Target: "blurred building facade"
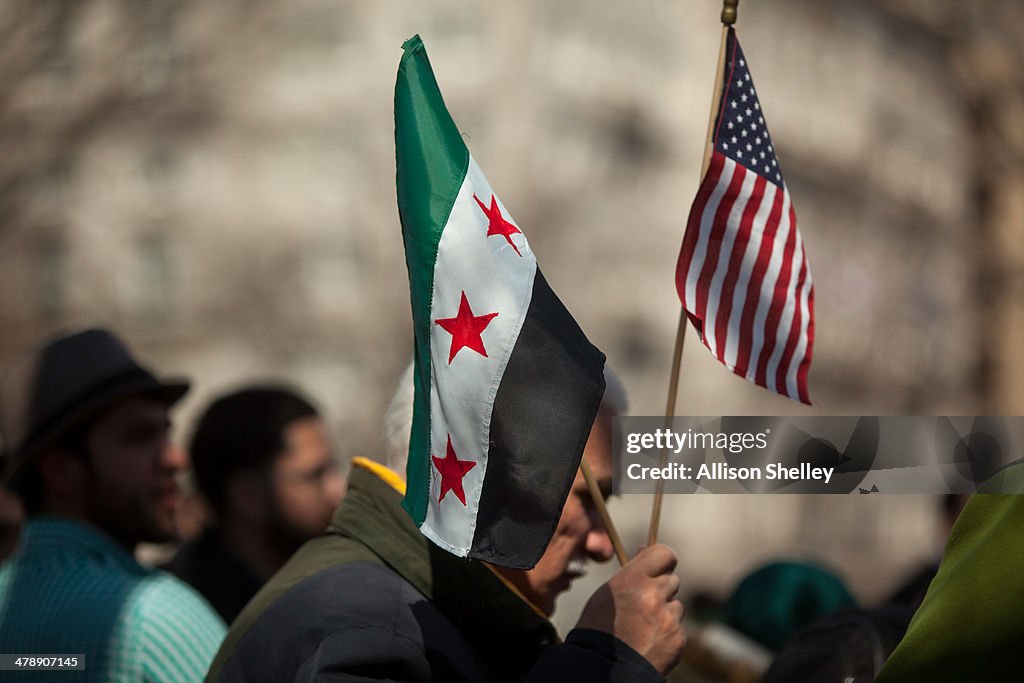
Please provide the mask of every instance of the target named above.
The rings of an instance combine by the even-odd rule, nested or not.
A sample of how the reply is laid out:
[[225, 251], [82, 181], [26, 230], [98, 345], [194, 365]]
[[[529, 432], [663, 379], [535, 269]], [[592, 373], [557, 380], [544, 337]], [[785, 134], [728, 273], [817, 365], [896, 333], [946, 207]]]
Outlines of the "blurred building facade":
[[[392, 90], [402, 39], [422, 34], [447, 103], [479, 162], [526, 233], [553, 287], [626, 381], [636, 414], [658, 414], [663, 406], [678, 308], [672, 278], [679, 242], [698, 177], [719, 40], [717, 3], [602, 2], [424, 3], [119, 0], [18, 0], [0, 8], [0, 303], [0, 362], [57, 329], [100, 322], [114, 326], [161, 369], [189, 372], [198, 381], [181, 424], [215, 393], [252, 378], [288, 378], [317, 399], [333, 422], [343, 456], [380, 454], [380, 420], [411, 347], [406, 276], [395, 201]], [[816, 406], [808, 410], [747, 384], [716, 364], [691, 332], [684, 355], [679, 414], [1008, 414], [1024, 412], [1024, 358], [1015, 342], [1024, 332], [1024, 90], [1021, 5], [1013, 0], [871, 0], [867, 2], [781, 0], [741, 6], [739, 28], [799, 217], [816, 285], [817, 329], [811, 387]], [[937, 551], [931, 498], [747, 497], [669, 500], [662, 537], [680, 548], [686, 580], [724, 590], [762, 557], [813, 553], [843, 570], [862, 597], [878, 597], [914, 562]], [[637, 545], [645, 535], [648, 500], [632, 498], [612, 505], [627, 538]]]

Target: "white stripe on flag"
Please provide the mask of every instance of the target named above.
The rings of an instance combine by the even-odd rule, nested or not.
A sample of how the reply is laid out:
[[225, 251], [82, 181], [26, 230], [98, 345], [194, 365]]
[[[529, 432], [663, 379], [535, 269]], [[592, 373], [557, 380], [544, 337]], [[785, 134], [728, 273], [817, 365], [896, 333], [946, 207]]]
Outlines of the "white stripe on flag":
[[[430, 463], [431, 475], [428, 506], [421, 533], [454, 554], [466, 556], [472, 544], [483, 481], [486, 471], [492, 403], [530, 305], [537, 262], [523, 234], [512, 235], [521, 257], [502, 236], [487, 236], [489, 221], [473, 197], [489, 206], [493, 191], [473, 157], [442, 234], [435, 263], [431, 311], [431, 456], [445, 457], [449, 434], [458, 459], [478, 463], [462, 477], [466, 506], [450, 491], [441, 502], [440, 478], [432, 459]], [[452, 335], [433, 321], [457, 316], [463, 291], [475, 317], [498, 312], [481, 334], [487, 357], [464, 346], [449, 363]], [[498, 206], [504, 219], [515, 223], [499, 199]]]
[[[810, 315], [809, 300], [812, 283], [809, 268], [806, 269], [806, 276], [800, 294], [801, 327], [797, 345], [793, 355], [787, 375], [787, 388], [790, 396], [800, 397], [798, 383], [798, 374], [800, 366], [806, 356]], [[798, 240], [799, 246], [798, 254], [801, 265], [806, 264], [806, 257], [803, 246], [802, 240]]]
[[779, 323], [776, 329], [776, 339], [774, 348], [766, 368], [766, 387], [778, 393], [785, 393], [785, 388], [778, 388], [776, 380], [779, 364], [786, 347], [794, 319], [797, 304], [796, 289], [801, 262], [799, 258], [802, 249], [800, 233], [795, 231], [795, 243], [791, 257], [791, 265], [788, 285], [784, 297], [785, 301]]
[[738, 357], [739, 344], [750, 345], [751, 339], [740, 339], [742, 315], [747, 300], [750, 278], [755, 266], [763, 238], [763, 229], [767, 222], [779, 188], [774, 183], [766, 182], [763, 196], [759, 207], [753, 220], [750, 238], [743, 256], [739, 278], [733, 296], [733, 305], [729, 322], [729, 329], [727, 337], [724, 362], [731, 370], [735, 370]]
[[[701, 218], [699, 235], [689, 267], [686, 282], [686, 308], [700, 317], [705, 313], [695, 309], [697, 300], [696, 291], [697, 286], [706, 256], [710, 234], [712, 230], [715, 216], [723, 195], [729, 187], [736, 165], [731, 159], [725, 158], [722, 170], [715, 187], [705, 207]], [[705, 326], [705, 335], [709, 332]]]
[[791, 228], [790, 221], [790, 195], [784, 188], [783, 193], [783, 204], [778, 228], [773, 243], [768, 265], [760, 289], [761, 294], [758, 303], [753, 325], [753, 337], [750, 358], [747, 371], [747, 378], [753, 380], [760, 365], [760, 358], [765, 342], [765, 325], [769, 310], [773, 299], [772, 294], [782, 266], [785, 243]]
[[715, 270], [709, 288], [704, 326], [707, 345], [713, 355], [718, 356], [717, 340], [715, 330], [717, 315], [725, 279], [745, 208], [752, 194], [758, 177], [755, 173], [747, 171], [744, 175], [738, 197], [733, 204], [728, 216]]

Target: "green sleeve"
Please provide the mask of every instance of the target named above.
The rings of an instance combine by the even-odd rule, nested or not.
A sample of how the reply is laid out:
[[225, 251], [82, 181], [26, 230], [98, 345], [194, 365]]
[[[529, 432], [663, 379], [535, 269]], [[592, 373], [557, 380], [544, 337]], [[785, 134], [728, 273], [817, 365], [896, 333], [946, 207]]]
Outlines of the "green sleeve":
[[938, 572], [905, 636], [883, 668], [877, 683], [964, 683], [1024, 680], [1024, 607], [1024, 495], [979, 494], [969, 501], [952, 532]]

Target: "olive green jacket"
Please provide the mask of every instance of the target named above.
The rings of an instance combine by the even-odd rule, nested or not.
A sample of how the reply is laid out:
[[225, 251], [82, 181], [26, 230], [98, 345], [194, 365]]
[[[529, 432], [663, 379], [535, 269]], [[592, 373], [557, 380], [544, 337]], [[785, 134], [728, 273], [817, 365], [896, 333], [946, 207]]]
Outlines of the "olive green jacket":
[[939, 569], [905, 636], [885, 665], [877, 681], [881, 683], [992, 683], [1024, 680], [1024, 495], [980, 494], [971, 498], [953, 529]]

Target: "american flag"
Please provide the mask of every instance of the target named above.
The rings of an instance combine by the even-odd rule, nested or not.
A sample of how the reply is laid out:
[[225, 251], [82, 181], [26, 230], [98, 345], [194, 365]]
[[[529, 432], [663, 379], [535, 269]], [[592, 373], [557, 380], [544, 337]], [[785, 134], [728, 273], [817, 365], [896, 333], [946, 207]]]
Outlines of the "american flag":
[[745, 57], [733, 29], [728, 30], [719, 112], [713, 128], [713, 151], [710, 165], [691, 209], [677, 266], [676, 285], [682, 303], [708, 350], [735, 373], [763, 387], [808, 404], [807, 380], [813, 345], [813, 285], [795, 215]]

